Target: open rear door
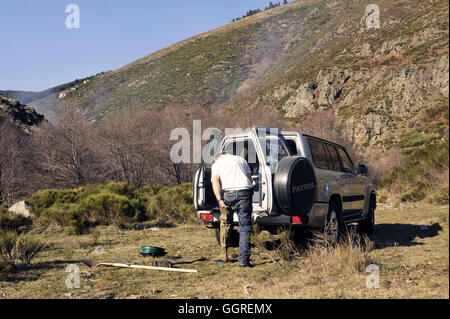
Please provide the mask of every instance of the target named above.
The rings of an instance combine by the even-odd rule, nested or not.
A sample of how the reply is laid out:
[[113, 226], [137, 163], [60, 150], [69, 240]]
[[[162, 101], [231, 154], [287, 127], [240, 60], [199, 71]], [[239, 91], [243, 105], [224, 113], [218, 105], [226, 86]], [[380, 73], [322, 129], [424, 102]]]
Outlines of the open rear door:
[[274, 209], [273, 178], [278, 166], [278, 162], [284, 157], [293, 155], [290, 151], [289, 147], [280, 130], [273, 128], [269, 128], [261, 126], [254, 126], [251, 131], [251, 135], [258, 153], [259, 158], [263, 159], [260, 175], [261, 181], [261, 192], [264, 199], [261, 206], [266, 209], [268, 213], [278, 213]]
[[202, 151], [202, 162], [194, 177], [194, 190], [193, 199], [195, 210], [208, 210], [216, 207], [217, 203], [213, 192], [211, 180], [211, 168], [214, 155], [221, 149], [222, 141], [222, 133], [216, 129], [212, 129], [209, 139]]

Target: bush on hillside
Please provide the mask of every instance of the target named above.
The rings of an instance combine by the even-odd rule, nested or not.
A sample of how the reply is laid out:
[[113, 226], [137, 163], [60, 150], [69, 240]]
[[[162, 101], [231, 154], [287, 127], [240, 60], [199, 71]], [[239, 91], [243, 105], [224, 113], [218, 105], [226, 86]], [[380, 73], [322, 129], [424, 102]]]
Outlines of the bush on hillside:
[[18, 264], [27, 265], [31, 263], [31, 262], [42, 249], [43, 245], [40, 240], [36, 238], [29, 235], [19, 235], [14, 231], [0, 231], [0, 263], [2, 264], [1, 269], [8, 269], [5, 265], [16, 268]]
[[404, 194], [400, 197], [400, 200], [403, 202], [416, 202], [420, 201], [424, 199], [426, 195], [424, 191], [419, 187], [415, 187]]
[[167, 222], [192, 222], [196, 220], [195, 215], [195, 210], [192, 204], [193, 200], [192, 187], [192, 183], [185, 184], [175, 187], [162, 189], [155, 195], [149, 198], [147, 209], [147, 217], [152, 220], [157, 220]]
[[8, 209], [4, 206], [0, 206], [0, 231], [3, 230], [9, 230], [20, 231], [23, 229], [32, 225], [32, 221], [31, 219], [21, 215], [14, 214], [8, 211]]
[[398, 193], [403, 194], [399, 197], [401, 201], [419, 201], [424, 199], [427, 191], [441, 187], [448, 187], [448, 183], [443, 176], [448, 169], [449, 161], [449, 146], [448, 141], [436, 141], [430, 144], [425, 144], [411, 149], [403, 150], [404, 159], [403, 163], [399, 166], [386, 171], [382, 175], [378, 184], [379, 187], [387, 189], [389, 193]]
[[430, 199], [429, 197], [429, 202], [435, 204], [444, 205], [448, 205], [449, 203], [449, 188], [447, 185], [446, 187], [442, 187], [438, 189], [438, 190], [431, 194]]
[[136, 208], [130, 199], [125, 196], [105, 192], [99, 194], [91, 195], [84, 199], [79, 205], [79, 209], [90, 222], [103, 225], [112, 225], [110, 224], [119, 225], [129, 222], [136, 217]]
[[178, 222], [187, 222], [195, 220], [195, 212], [192, 205], [192, 184], [186, 184], [171, 188], [155, 185], [149, 185], [138, 189], [127, 183], [108, 182], [104, 184], [96, 184], [69, 190], [45, 190], [35, 193], [30, 200], [33, 205], [33, 211], [36, 216], [35, 224], [45, 227], [53, 225], [63, 228], [69, 228], [78, 234], [85, 233], [87, 228], [98, 225], [126, 225], [130, 223], [151, 220]]

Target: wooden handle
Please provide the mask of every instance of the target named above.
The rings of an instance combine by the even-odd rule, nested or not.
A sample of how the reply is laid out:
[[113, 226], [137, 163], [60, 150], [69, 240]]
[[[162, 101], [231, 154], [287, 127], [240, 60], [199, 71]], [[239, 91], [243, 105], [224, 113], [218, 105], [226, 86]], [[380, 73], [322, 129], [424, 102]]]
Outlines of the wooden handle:
[[180, 272], [193, 273], [197, 273], [198, 271], [194, 269], [171, 268], [165, 267], [146, 266], [142, 265], [134, 265], [118, 263], [100, 263], [95, 266], [95, 267], [102, 266], [116, 267], [125, 268], [135, 268], [139, 269], [156, 270], [165, 271]]

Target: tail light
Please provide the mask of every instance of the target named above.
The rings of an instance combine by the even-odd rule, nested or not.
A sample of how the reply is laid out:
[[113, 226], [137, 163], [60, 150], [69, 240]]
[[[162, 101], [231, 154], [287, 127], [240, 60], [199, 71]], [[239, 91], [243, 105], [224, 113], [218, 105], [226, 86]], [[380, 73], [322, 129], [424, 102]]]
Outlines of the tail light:
[[214, 219], [213, 214], [201, 213], [200, 215], [200, 219], [204, 221], [213, 221]]
[[292, 216], [291, 220], [292, 224], [308, 224], [308, 216]]

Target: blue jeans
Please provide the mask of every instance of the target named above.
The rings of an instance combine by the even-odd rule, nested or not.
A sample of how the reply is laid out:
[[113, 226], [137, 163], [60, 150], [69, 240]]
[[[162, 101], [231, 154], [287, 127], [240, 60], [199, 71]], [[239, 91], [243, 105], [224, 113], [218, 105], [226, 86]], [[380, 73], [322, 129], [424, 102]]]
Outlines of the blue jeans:
[[249, 189], [250, 190], [225, 191], [223, 196], [225, 204], [231, 209], [233, 213], [237, 212], [239, 223], [239, 228], [240, 238], [239, 243], [240, 255], [237, 262], [241, 265], [247, 265], [250, 261], [250, 243], [249, 236], [252, 230], [252, 202], [253, 190]]

